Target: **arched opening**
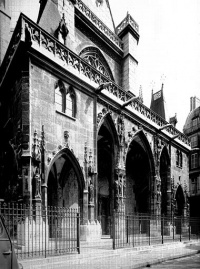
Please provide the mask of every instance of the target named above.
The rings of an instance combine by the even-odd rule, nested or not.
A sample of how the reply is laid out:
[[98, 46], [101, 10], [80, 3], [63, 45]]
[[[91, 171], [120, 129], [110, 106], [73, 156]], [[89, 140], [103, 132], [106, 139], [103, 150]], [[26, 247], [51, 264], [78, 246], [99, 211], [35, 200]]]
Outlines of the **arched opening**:
[[101, 52], [98, 48], [94, 47], [87, 47], [81, 51], [79, 55], [82, 58], [95, 68], [97, 70], [108, 78], [114, 81], [114, 77], [113, 76], [110, 68], [106, 60]]
[[153, 173], [153, 168], [152, 163], [153, 159], [148, 142], [145, 135], [141, 132], [135, 136], [129, 146], [127, 154], [126, 163], [126, 203], [125, 201], [126, 207], [126, 214], [150, 213], [151, 211], [150, 191], [151, 181], [151, 177]]
[[166, 148], [167, 147], [164, 147], [161, 154], [160, 159], [160, 170], [161, 188], [161, 214], [164, 215], [170, 215], [171, 211], [171, 191], [170, 172], [170, 161], [168, 152]]
[[97, 194], [98, 204], [97, 202], [98, 207], [97, 211], [98, 219], [101, 224], [102, 234], [105, 235], [111, 234], [111, 219], [114, 206], [114, 190], [113, 190], [115, 159], [114, 161], [115, 152], [116, 134], [113, 133], [117, 131], [114, 128], [114, 124], [111, 118], [108, 114], [104, 119], [99, 129], [98, 134], [97, 140], [98, 156], [98, 175]]
[[175, 197], [176, 201], [175, 216], [176, 233], [178, 234], [182, 233], [182, 216], [184, 216], [185, 197], [184, 196], [183, 190], [180, 184], [177, 189]]
[[178, 216], [183, 216], [184, 213], [185, 199], [182, 187], [179, 185], [177, 189], [175, 198], [176, 200], [176, 204], [175, 215]]
[[[48, 189], [47, 196], [47, 204], [50, 210], [56, 210], [52, 208], [55, 207], [64, 208], [78, 211], [80, 208], [80, 213], [82, 218], [83, 196], [83, 187], [84, 181], [82, 172], [78, 162], [73, 154], [69, 149], [63, 150], [55, 157], [49, 170], [47, 185]], [[54, 226], [58, 226], [58, 222], [57, 215], [52, 213], [51, 211], [49, 223], [50, 223], [49, 232], [49, 237], [54, 237], [56, 230]]]

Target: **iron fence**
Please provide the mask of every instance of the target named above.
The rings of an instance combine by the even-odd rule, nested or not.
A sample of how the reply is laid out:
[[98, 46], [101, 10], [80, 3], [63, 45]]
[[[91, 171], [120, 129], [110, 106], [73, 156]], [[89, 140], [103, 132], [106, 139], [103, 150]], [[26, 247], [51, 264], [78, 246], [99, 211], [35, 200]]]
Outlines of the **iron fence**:
[[171, 217], [151, 215], [142, 214], [134, 215], [127, 215], [123, 212], [115, 212], [113, 216], [113, 249], [121, 248], [126, 247], [133, 247], [149, 245], [162, 244], [172, 241], [185, 241], [193, 239], [200, 239], [200, 219], [196, 218], [182, 217], [177, 216]]
[[19, 259], [38, 257], [43, 257], [59, 255], [76, 252], [80, 253], [80, 217], [78, 209], [71, 209], [56, 207], [50, 207], [46, 208], [39, 206], [29, 206], [24, 205], [0, 203], [0, 212], [3, 216], [17, 255]]

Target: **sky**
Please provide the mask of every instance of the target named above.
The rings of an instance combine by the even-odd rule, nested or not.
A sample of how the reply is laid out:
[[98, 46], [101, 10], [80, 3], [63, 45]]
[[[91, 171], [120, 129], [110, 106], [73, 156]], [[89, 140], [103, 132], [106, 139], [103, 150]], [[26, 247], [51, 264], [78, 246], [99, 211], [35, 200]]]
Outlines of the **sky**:
[[[147, 107], [150, 107], [152, 89], [156, 93], [161, 89], [161, 84], [164, 83], [164, 93], [166, 113], [166, 121], [177, 113], [178, 122], [177, 127], [181, 132], [185, 121], [190, 111], [190, 97], [195, 96], [200, 97], [200, 0], [125, 0], [121, 1], [117, 0], [109, 0], [110, 5], [114, 21], [116, 26], [127, 16], [127, 10], [139, 25], [139, 30], [140, 38], [138, 46], [137, 58], [138, 62], [137, 74], [136, 93], [139, 92], [140, 84], [142, 88], [144, 103]], [[31, 5], [31, 9], [32, 14], [25, 12], [29, 17], [36, 21], [39, 7], [39, 0], [24, 0], [26, 5]]]
[[137, 88], [138, 94], [140, 85], [142, 86], [144, 103], [147, 107], [150, 107], [152, 89], [155, 92], [161, 89], [161, 84], [164, 83], [164, 95], [166, 107], [167, 121], [177, 113], [178, 122], [177, 127], [181, 132], [185, 121], [190, 111], [190, 97], [195, 96], [200, 97], [200, 0], [122, 0], [124, 1], [109, 0], [109, 2], [116, 27], [126, 16], [128, 11], [136, 22], [139, 24], [139, 30], [140, 38], [138, 46], [138, 51]]

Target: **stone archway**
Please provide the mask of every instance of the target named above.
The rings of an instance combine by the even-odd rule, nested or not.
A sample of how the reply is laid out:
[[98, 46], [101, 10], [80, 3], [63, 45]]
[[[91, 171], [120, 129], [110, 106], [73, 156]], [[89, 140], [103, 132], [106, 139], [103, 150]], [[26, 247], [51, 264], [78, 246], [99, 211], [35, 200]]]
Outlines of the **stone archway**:
[[84, 179], [82, 171], [80, 166], [77, 160], [72, 152], [67, 148], [65, 148], [58, 153], [54, 158], [51, 163], [48, 173], [47, 178], [47, 206], [55, 206], [74, 209], [80, 209], [80, 213], [82, 218], [83, 203], [83, 199]]
[[185, 199], [182, 187], [180, 186], [182, 185], [179, 185], [176, 192], [175, 198], [176, 202], [175, 215], [178, 216], [182, 216], [184, 215]]
[[161, 153], [160, 158], [160, 168], [159, 170], [161, 182], [161, 214], [166, 216], [166, 215], [170, 216], [171, 212], [171, 190], [170, 171], [170, 160], [168, 152], [166, 147], [164, 147]]
[[182, 219], [184, 216], [185, 199], [183, 190], [180, 184], [177, 189], [175, 197], [176, 202], [175, 211], [175, 215], [174, 213], [175, 219], [176, 233], [179, 234], [184, 232], [184, 223]]
[[151, 199], [151, 188], [153, 177], [155, 174], [155, 168], [153, 162], [153, 157], [150, 146], [146, 137], [144, 133], [141, 131], [135, 135], [130, 144], [127, 152], [126, 163], [126, 193], [125, 198], [126, 213], [130, 214], [151, 213], [153, 211]]
[[112, 216], [114, 207], [114, 177], [115, 159], [117, 148], [117, 133], [115, 128], [114, 123], [109, 113], [107, 113], [103, 119], [98, 131], [97, 141], [98, 159], [97, 166], [98, 170], [97, 191], [97, 218], [101, 224], [102, 234], [105, 235], [111, 235]]

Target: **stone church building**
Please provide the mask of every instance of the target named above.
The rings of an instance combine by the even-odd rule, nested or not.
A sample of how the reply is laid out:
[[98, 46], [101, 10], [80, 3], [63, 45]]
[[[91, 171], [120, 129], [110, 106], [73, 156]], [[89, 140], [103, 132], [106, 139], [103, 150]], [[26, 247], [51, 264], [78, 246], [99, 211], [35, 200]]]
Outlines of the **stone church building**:
[[156, 214], [185, 216], [189, 215], [188, 194], [189, 169], [188, 160], [190, 148], [188, 138], [154, 111], [143, 104], [141, 96], [138, 97], [135, 81], [138, 63], [137, 50], [139, 43], [139, 26], [129, 13], [119, 25], [115, 27], [108, 0], [41, 0], [36, 24], [22, 13], [19, 18], [11, 38], [9, 26], [10, 16], [5, 0], [0, 0], [0, 11], [0, 64], [0, 124], [1, 132], [0, 155], [0, 178], [1, 182], [0, 201], [28, 203], [34, 205], [79, 208], [81, 219], [81, 237], [86, 240], [92, 236], [111, 235], [113, 211], [122, 211], [127, 214]]

